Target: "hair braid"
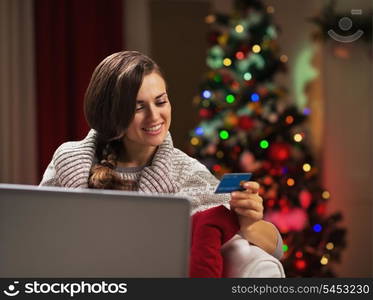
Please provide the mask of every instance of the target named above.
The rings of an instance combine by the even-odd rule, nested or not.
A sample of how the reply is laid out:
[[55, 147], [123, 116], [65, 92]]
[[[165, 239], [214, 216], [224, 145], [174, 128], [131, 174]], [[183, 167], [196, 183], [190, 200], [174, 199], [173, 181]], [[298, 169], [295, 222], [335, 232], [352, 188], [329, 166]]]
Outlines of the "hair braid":
[[109, 189], [124, 190], [125, 188], [124, 180], [120, 176], [115, 170], [117, 163], [117, 158], [119, 150], [120, 145], [120, 141], [116, 140], [108, 142], [105, 142], [97, 138], [96, 151], [96, 157], [98, 158], [99, 162], [95, 164], [91, 167], [88, 183], [88, 188], [105, 189]]

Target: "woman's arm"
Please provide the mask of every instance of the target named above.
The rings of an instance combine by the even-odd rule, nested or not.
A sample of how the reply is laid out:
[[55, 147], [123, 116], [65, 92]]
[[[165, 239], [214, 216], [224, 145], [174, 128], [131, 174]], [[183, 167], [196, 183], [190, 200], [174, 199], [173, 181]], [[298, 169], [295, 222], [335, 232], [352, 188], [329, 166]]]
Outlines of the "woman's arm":
[[245, 191], [241, 192], [233, 192], [231, 195], [231, 199], [230, 204], [232, 209], [238, 214], [240, 225], [240, 230], [243, 237], [251, 243], [256, 245], [277, 258], [280, 259], [283, 253], [282, 248], [282, 239], [278, 231], [274, 225], [268, 222], [263, 220], [263, 199], [258, 195], [259, 185], [257, 182], [247, 182], [243, 184]]
[[275, 226], [271, 223], [263, 220], [260, 220], [248, 226], [241, 226], [240, 230], [242, 235], [246, 240], [255, 245], [261, 248], [270, 254], [279, 259], [281, 258], [283, 253], [282, 250], [282, 239], [278, 231]]

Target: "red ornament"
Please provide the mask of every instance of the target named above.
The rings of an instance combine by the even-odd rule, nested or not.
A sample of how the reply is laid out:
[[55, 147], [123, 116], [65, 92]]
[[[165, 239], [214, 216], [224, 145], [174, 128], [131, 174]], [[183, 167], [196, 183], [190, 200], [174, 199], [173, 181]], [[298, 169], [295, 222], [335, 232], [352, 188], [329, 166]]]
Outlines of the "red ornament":
[[250, 117], [246, 116], [241, 116], [239, 119], [239, 120], [238, 124], [240, 128], [244, 130], [248, 130], [252, 128], [254, 126], [254, 122]]
[[287, 143], [281, 142], [275, 142], [271, 144], [268, 153], [268, 155], [271, 160], [280, 162], [284, 161], [288, 159], [290, 155], [290, 147]]
[[275, 204], [275, 200], [273, 199], [269, 199], [266, 203], [269, 208], [270, 206], [270, 208], [274, 206]]
[[307, 190], [302, 190], [299, 195], [299, 200], [302, 206], [302, 207], [307, 209], [311, 203], [312, 199], [312, 197], [311, 193]]
[[241, 152], [241, 147], [236, 145], [236, 146], [233, 147], [233, 151], [238, 153]]
[[271, 163], [267, 161], [264, 161], [263, 164], [263, 168], [267, 170], [271, 168]]
[[233, 81], [231, 85], [231, 88], [234, 90], [238, 90], [240, 87], [239, 83], [237, 81]]
[[205, 108], [203, 108], [199, 110], [199, 113], [200, 117], [205, 118], [210, 118], [212, 116], [212, 112], [209, 110]]
[[228, 83], [232, 82], [232, 77], [228, 74], [223, 74], [223, 78], [222, 79], [224, 84], [230, 84]]
[[274, 182], [273, 181], [272, 177], [268, 176], [266, 176], [263, 181], [265, 185], [270, 185]]
[[237, 51], [235, 55], [237, 59], [241, 60], [245, 58], [245, 56], [244, 52], [240, 51]]
[[297, 259], [295, 262], [295, 267], [299, 270], [304, 270], [306, 268], [307, 264], [305, 260], [303, 259]]
[[221, 171], [222, 168], [221, 165], [216, 164], [216, 165], [213, 166], [213, 170], [214, 172], [218, 172]]
[[326, 210], [326, 205], [323, 203], [322, 203], [318, 205], [316, 209], [317, 213], [320, 215], [321, 215], [325, 214]]

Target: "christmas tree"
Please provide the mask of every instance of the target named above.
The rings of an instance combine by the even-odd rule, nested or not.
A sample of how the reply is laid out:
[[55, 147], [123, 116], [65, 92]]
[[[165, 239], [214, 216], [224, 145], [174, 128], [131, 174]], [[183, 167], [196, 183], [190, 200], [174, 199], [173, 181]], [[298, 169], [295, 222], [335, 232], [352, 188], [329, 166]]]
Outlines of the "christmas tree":
[[286, 89], [274, 83], [274, 75], [286, 70], [287, 56], [281, 55], [277, 39], [278, 29], [272, 22], [273, 7], [264, 5], [261, 1], [255, 0], [235, 1], [235, 11], [230, 15], [216, 14], [207, 16], [205, 21], [211, 25], [211, 31], [208, 36], [209, 45], [206, 62], [209, 69], [199, 87], [199, 92], [194, 101], [199, 113], [200, 123], [190, 132], [190, 153], [203, 163], [219, 178], [226, 172], [252, 172], [255, 180], [261, 184], [260, 195], [264, 198], [265, 219], [275, 224], [280, 231], [284, 241], [284, 254], [283, 263], [287, 277], [335, 277], [331, 263], [340, 261], [341, 250], [345, 247], [345, 229], [338, 226], [341, 216], [338, 212], [327, 216], [326, 207], [330, 195], [320, 184], [320, 169], [312, 154], [310, 137], [305, 122], [311, 111], [306, 108], [301, 111], [286, 98]]

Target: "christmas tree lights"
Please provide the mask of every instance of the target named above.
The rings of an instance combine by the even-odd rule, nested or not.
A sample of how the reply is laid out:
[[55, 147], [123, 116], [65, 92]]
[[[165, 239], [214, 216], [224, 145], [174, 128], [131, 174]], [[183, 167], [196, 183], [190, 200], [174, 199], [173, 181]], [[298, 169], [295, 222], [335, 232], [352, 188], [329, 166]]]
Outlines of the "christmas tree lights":
[[205, 21], [212, 27], [208, 36], [209, 48], [207, 52], [206, 64], [209, 69], [200, 85], [198, 94], [193, 102], [198, 108], [200, 124], [190, 132], [191, 154], [202, 162], [218, 177], [228, 172], [253, 172], [254, 179], [261, 184], [260, 193], [264, 200], [265, 210], [265, 219], [275, 224], [282, 234], [284, 242], [283, 248], [284, 252], [283, 264], [288, 277], [305, 276], [326, 277], [335, 276], [330, 265], [340, 261], [341, 252], [345, 245], [345, 229], [338, 226], [342, 216], [338, 213], [327, 215], [327, 203], [331, 195], [320, 185], [320, 169], [311, 152], [309, 134], [304, 122], [312, 112], [306, 107], [301, 111], [293, 105], [289, 105], [286, 88], [277, 85], [274, 81], [274, 76], [279, 72], [286, 71], [289, 58], [281, 52], [277, 42], [278, 28], [272, 23], [272, 16], [275, 12], [275, 7], [264, 5], [260, 0], [238, 0], [232, 15], [212, 14], [206, 17]]

